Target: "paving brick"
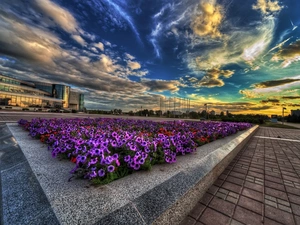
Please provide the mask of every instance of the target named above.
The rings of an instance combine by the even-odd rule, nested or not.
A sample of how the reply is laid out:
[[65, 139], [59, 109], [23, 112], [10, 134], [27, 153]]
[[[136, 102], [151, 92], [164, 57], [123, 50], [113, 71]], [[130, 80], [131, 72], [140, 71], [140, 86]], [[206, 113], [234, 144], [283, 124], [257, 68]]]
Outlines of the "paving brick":
[[290, 203], [288, 201], [280, 200], [282, 199], [277, 199], [277, 202], [282, 205], [289, 206], [290, 206]]
[[227, 176], [228, 175], [222, 174], [218, 177], [218, 179], [225, 180]]
[[263, 201], [263, 194], [260, 192], [255, 191], [247, 188], [244, 188], [242, 192], [242, 196], [243, 195], [250, 198], [254, 199], [261, 202]]
[[245, 187], [249, 188], [250, 189], [257, 190], [255, 191], [263, 192], [263, 187], [262, 185], [253, 183], [254, 182], [245, 181], [244, 186]]
[[285, 189], [284, 185], [277, 183], [271, 181], [265, 180], [265, 186], [271, 188], [283, 191], [285, 191]]
[[196, 224], [196, 220], [188, 216], [186, 217], [185, 218], [183, 221], [181, 221], [180, 225], [195, 225]]
[[219, 192], [225, 194], [226, 196], [229, 192], [229, 191], [223, 188], [221, 188], [220, 187]]
[[195, 225], [206, 225], [202, 223], [198, 221], [197, 221]]
[[206, 191], [209, 193], [214, 195], [214, 193], [215, 195], [218, 190], [218, 187], [213, 185]]
[[210, 193], [205, 193], [203, 197], [201, 198], [200, 202], [204, 204], [204, 205], [208, 205], [213, 196], [214, 195], [208, 194]]
[[300, 189], [295, 188], [287, 186], [284, 187], [286, 187], [286, 191], [289, 193], [293, 193], [292, 194], [300, 196]]
[[283, 184], [283, 180], [280, 178], [278, 178], [279, 175], [280, 177], [280, 174], [276, 175], [278, 176], [276, 177], [271, 176], [267, 175], [267, 173], [266, 171], [265, 180], [266, 180], [274, 182], [281, 184]]
[[282, 223], [279, 223], [273, 220], [269, 219], [265, 217], [264, 220], [264, 225], [282, 225]]
[[300, 205], [292, 203], [291, 202], [291, 206], [293, 213], [299, 216], [300, 216]]
[[272, 196], [265, 194], [265, 199], [267, 199], [271, 201], [276, 202], [276, 198]]
[[222, 192], [217, 192], [215, 196], [217, 196], [217, 197], [222, 199], [225, 200], [226, 198], [226, 194], [220, 193]]
[[252, 166], [252, 163], [251, 166], [249, 169], [250, 171], [255, 172], [262, 174], [264, 174], [264, 170], [260, 168], [256, 168], [258, 167], [262, 167], [261, 166], [255, 165]]
[[256, 172], [249, 171], [248, 174], [248, 175], [258, 178], [264, 179], [264, 175]]
[[300, 216], [296, 216], [295, 214], [294, 218], [295, 218], [296, 225], [300, 225]]
[[291, 177], [293, 176], [288, 176], [283, 174], [283, 176], [282, 174], [283, 180], [287, 180], [299, 183], [300, 181], [300, 179], [299, 178]]
[[295, 195], [291, 194], [288, 193], [288, 198], [290, 202], [300, 205], [300, 196]]
[[235, 205], [229, 202], [228, 202], [216, 197], [214, 197], [211, 202], [210, 201], [209, 207], [214, 209], [220, 212], [229, 216], [231, 216], [233, 213]]
[[193, 208], [189, 214], [189, 216], [195, 219], [195, 220], [199, 220], [198, 219], [204, 210], [206, 206], [200, 203], [197, 203], [195, 207]]
[[224, 215], [212, 209], [208, 208], [206, 208], [206, 209], [200, 218], [199, 221], [207, 225], [224, 225], [229, 224], [230, 220], [230, 217]]
[[238, 198], [239, 196], [239, 194], [233, 192], [229, 192], [228, 195], [229, 196], [230, 196], [234, 198]]
[[287, 212], [292, 213], [292, 212], [291, 208], [284, 205], [278, 204], [278, 208], [282, 210]]
[[290, 225], [294, 224], [293, 216], [292, 214], [281, 210], [267, 205], [265, 205], [265, 216], [271, 219], [284, 224], [286, 225]]
[[244, 225], [244, 224], [236, 220], [232, 219], [230, 225]]
[[285, 192], [274, 189], [273, 188], [265, 187], [265, 194], [278, 198], [285, 200], [288, 200], [287, 194]]
[[234, 167], [232, 171], [244, 174], [247, 174], [248, 171], [245, 169]]
[[221, 187], [223, 185], [224, 181], [225, 180], [217, 179], [214, 183], [215, 186]]
[[262, 214], [262, 205], [263, 207], [262, 203], [261, 203], [257, 201], [244, 196], [240, 196], [238, 203], [238, 205], [239, 205], [247, 209], [255, 212], [259, 214]]
[[252, 225], [252, 224], [254, 225], [261, 224], [262, 222], [262, 216], [251, 211], [246, 209], [239, 206], [237, 206], [235, 211], [234, 214], [233, 218], [245, 224]]
[[237, 185], [242, 185], [244, 181], [243, 179], [235, 178], [237, 177], [228, 176], [226, 180], [227, 181], [231, 182], [232, 183], [239, 184]]
[[269, 176], [278, 177], [282, 176], [279, 174], [281, 173], [270, 171], [265, 171], [265, 174]]
[[223, 185], [222, 184], [222, 188], [224, 188], [231, 191], [238, 193], [240, 193], [240, 192], [242, 188], [242, 186], [228, 182], [225, 181]]
[[265, 204], [276, 208], [278, 207], [277, 203], [273, 201], [266, 199], [264, 201]]
[[228, 201], [235, 204], [237, 203], [238, 199], [231, 196], [227, 196], [226, 199]]
[[246, 175], [246, 174], [241, 173], [233, 171], [231, 171], [229, 175], [235, 177], [242, 179], [245, 179]]
[[293, 173], [295, 172], [281, 171], [282, 174], [285, 175], [292, 177], [296, 177], [297, 178], [298, 177], [297, 174]]

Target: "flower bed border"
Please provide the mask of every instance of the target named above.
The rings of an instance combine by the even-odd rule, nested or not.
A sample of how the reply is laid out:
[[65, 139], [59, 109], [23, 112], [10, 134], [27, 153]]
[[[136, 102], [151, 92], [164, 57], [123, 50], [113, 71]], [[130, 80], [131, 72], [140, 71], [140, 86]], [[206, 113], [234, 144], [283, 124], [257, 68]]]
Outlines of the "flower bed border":
[[[97, 217], [92, 217], [94, 208], [89, 208], [82, 202], [82, 198], [77, 198], [83, 193], [75, 192], [71, 186], [66, 193], [71, 191], [74, 198], [74, 202], [78, 202], [77, 208], [72, 204], [73, 200], [60, 195], [58, 192], [57, 197], [64, 199], [64, 204], [59, 203], [57, 198], [48, 192], [52, 185], [56, 193], [61, 187], [57, 186], [56, 182], [63, 179], [57, 177], [56, 181], [49, 181], [46, 184], [47, 179], [42, 175], [43, 171], [38, 170], [37, 165], [30, 163], [30, 164], [47, 196], [61, 224], [67, 224], [65, 219], [68, 219], [69, 224], [82, 213], [90, 216], [83, 218], [82, 222], [86, 224], [115, 224], [125, 222], [128, 224], [149, 224], [153, 222], [159, 224], [159, 221], [168, 221], [173, 223], [174, 220], [178, 222], [184, 217], [177, 212], [172, 214], [171, 219], [168, 215], [168, 210], [175, 205], [179, 206], [184, 204], [181, 200], [187, 200], [188, 206], [193, 207], [191, 200], [187, 199], [187, 193], [194, 188], [198, 181], [206, 176], [200, 165], [192, 171], [194, 173], [187, 177], [181, 173], [173, 176], [162, 183], [154, 187], [143, 193], [136, 198], [131, 198], [128, 195], [130, 201], [120, 208], [104, 213], [101, 209], [103, 202], [101, 199], [97, 199], [100, 205], [93, 205], [98, 211], [94, 212]], [[237, 145], [241, 144], [246, 137], [253, 134], [257, 126], [232, 137], [229, 137], [206, 145], [200, 148], [206, 148], [209, 146], [214, 146], [218, 143], [222, 144], [220, 148], [214, 151], [209, 158], [213, 159], [213, 155], [218, 155], [216, 151], [223, 150], [227, 142], [231, 150], [228, 148], [224, 151], [232, 151]], [[40, 148], [41, 144], [37, 141], [28, 140], [22, 141], [27, 134], [21, 128], [14, 125], [11, 130], [25, 155], [29, 162], [32, 161], [31, 157], [36, 157], [33, 151], [33, 146], [28, 146], [32, 143], [36, 143], [36, 147]], [[128, 177], [114, 182], [106, 187], [98, 189], [91, 189], [87, 192], [95, 191], [100, 192], [110, 192], [119, 188], [119, 190], [128, 188], [128, 186], [122, 186], [134, 181], [138, 181], [143, 175], [147, 175], [148, 172], [134, 173], [132, 178]], [[167, 168], [159, 164], [155, 170], [162, 174], [167, 175], [177, 164], [167, 165], [171, 170], [167, 170]], [[79, 181], [72, 183], [78, 188], [84, 190], [88, 190], [77, 185], [83, 185], [87, 182]], [[65, 209], [69, 203], [70, 207], [70, 214], [65, 213]], [[186, 191], [179, 185], [185, 185]], [[166, 171], [160, 171], [160, 168], [165, 168]], [[52, 162], [59, 164], [54, 158]], [[28, 156], [28, 152], [32, 152], [31, 155]], [[40, 162], [39, 157], [35, 161]], [[156, 204], [159, 199], [160, 204]], [[100, 211], [103, 215], [98, 215]], [[142, 182], [146, 185], [148, 182]], [[169, 224], [163, 222], [160, 224]], [[185, 206], [184, 209], [189, 210]], [[165, 197], [160, 198], [161, 195]], [[54, 202], [52, 198], [56, 199]], [[122, 202], [123, 199], [118, 200]], [[107, 204], [106, 208], [110, 206]], [[123, 183], [127, 180], [127, 183]]]

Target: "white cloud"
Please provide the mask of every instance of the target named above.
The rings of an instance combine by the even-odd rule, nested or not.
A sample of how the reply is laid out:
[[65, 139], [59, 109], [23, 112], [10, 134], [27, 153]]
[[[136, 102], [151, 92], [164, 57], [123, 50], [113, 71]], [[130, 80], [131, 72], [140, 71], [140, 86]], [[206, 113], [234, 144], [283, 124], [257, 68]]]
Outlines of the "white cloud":
[[20, 58], [24, 60], [30, 61], [34, 63], [53, 63], [53, 58], [59, 58], [63, 51], [60, 47], [61, 40], [56, 36], [54, 34], [44, 30], [21, 23], [20, 23], [12, 18], [0, 15], [0, 42], [2, 43], [0, 46], [0, 50], [2, 54], [17, 58]]
[[223, 37], [222, 42], [214, 43], [213, 47], [208, 47], [199, 52], [200, 51], [192, 51], [187, 53], [185, 59], [190, 69], [198, 71], [201, 70], [208, 70], [213, 68], [227, 65], [232, 64], [242, 64], [246, 63], [251, 64], [261, 56], [265, 52], [272, 41], [274, 32], [276, 26], [274, 18], [270, 17], [268, 18], [264, 18], [262, 23], [258, 24], [256, 28], [251, 29], [245, 28], [235, 29], [228, 33]]
[[131, 60], [135, 59], [136, 58], [128, 53], [125, 53], [125, 57]]
[[102, 51], [104, 51], [104, 44], [101, 42], [99, 42], [93, 45], [98, 48]]
[[72, 35], [71, 37], [82, 46], [85, 46], [86, 44], [86, 43], [82, 37], [78, 35]]
[[132, 70], [136, 70], [141, 68], [141, 65], [137, 62], [131, 61], [127, 61], [127, 63], [128, 67]]
[[57, 25], [58, 25], [64, 30], [69, 33], [74, 34], [72, 33], [77, 33], [78, 26], [76, 20], [73, 16], [68, 10], [61, 7], [55, 3], [49, 0], [35, 0], [36, 5], [49, 17], [54, 20]]
[[275, 54], [273, 56], [271, 60], [274, 61], [282, 61], [281, 65], [283, 68], [287, 67], [293, 63], [299, 61], [300, 61], [300, 40], [297, 40], [297, 41], [285, 47], [280, 46], [280, 50]]
[[100, 57], [99, 61], [95, 62], [94, 65], [99, 69], [104, 72], [111, 73], [118, 69], [118, 65], [115, 65], [112, 59], [108, 56], [104, 54], [101, 54]]
[[165, 91], [176, 92], [180, 89], [178, 88], [182, 86], [185, 86], [178, 81], [174, 80], [152, 80], [144, 78], [142, 79], [141, 80], [141, 84], [146, 85], [144, 86], [148, 87], [149, 91], [161, 92]]

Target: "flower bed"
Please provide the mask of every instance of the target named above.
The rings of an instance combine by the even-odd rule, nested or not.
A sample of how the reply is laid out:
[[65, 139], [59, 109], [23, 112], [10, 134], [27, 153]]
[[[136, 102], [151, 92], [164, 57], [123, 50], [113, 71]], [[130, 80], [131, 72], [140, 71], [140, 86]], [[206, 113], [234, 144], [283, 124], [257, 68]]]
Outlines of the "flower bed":
[[29, 133], [30, 136], [37, 138], [48, 145], [48, 149], [52, 151], [52, 156], [69, 159], [76, 164], [71, 173], [79, 177], [87, 178], [96, 184], [105, 184], [139, 170], [149, 170], [154, 164], [165, 163], [176, 163], [176, 155], [184, 155], [196, 151], [197, 147], [207, 143], [233, 134], [251, 127], [251, 124], [247, 123], [213, 122], [185, 122], [181, 121], [167, 122], [157, 122], [141, 120], [111, 119], [107, 118], [65, 119], [43, 119], [37, 118], [29, 122], [25, 120], [20, 120], [19, 125], [23, 126]]

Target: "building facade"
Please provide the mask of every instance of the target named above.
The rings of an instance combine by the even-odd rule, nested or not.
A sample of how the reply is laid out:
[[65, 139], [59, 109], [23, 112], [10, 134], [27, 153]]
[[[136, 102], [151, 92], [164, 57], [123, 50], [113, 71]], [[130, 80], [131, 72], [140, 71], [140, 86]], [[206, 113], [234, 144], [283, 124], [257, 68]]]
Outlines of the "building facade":
[[25, 81], [6, 76], [0, 74], [0, 106], [10, 107], [33, 108], [67, 108], [74, 109], [79, 111], [83, 110], [84, 106], [84, 95], [81, 93], [71, 98], [70, 99], [70, 94], [76, 91], [71, 90], [70, 86], [59, 84], [53, 84], [41, 82], [33, 81]]

